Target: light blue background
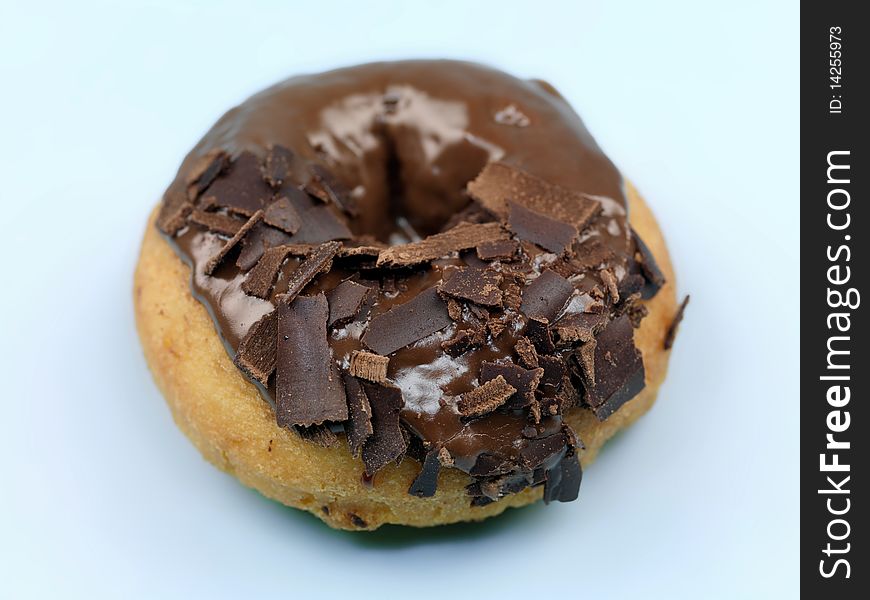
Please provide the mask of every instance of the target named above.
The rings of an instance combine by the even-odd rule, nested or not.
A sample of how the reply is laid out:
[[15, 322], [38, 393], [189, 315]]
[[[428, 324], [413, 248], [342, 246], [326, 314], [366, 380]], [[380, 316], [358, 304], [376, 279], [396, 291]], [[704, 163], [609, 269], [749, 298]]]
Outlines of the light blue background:
[[[339, 2], [173, 2], [0, 3], [0, 211], [4, 271], [0, 307], [0, 598], [324, 597], [377, 598], [559, 597], [566, 598], [785, 598], [797, 596], [798, 507], [798, 3], [720, 2], [413, 3]], [[673, 354], [670, 375], [653, 412], [609, 445], [586, 475], [579, 503], [522, 509], [488, 523], [425, 531], [389, 530], [374, 534], [334, 533], [313, 518], [271, 503], [205, 463], [174, 426], [142, 360], [132, 319], [131, 276], [145, 219], [187, 150], [224, 110], [284, 76], [364, 61], [419, 56], [469, 58], [553, 82], [576, 107], [606, 151], [645, 193], [665, 229], [682, 290], [694, 297]]]

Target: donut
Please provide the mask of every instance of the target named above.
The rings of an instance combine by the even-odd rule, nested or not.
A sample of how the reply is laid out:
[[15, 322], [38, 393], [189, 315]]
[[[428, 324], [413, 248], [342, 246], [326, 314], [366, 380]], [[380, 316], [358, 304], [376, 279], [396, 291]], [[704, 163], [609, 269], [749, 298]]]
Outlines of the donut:
[[673, 270], [661, 231], [643, 199], [599, 148], [574, 111], [552, 86], [472, 63], [453, 61], [401, 61], [369, 64], [287, 79], [226, 112], [186, 157], [147, 224], [134, 279], [135, 315], [146, 361], [179, 426], [208, 461], [270, 498], [310, 512], [334, 528], [368, 530], [387, 524], [426, 526], [483, 519], [538, 500], [568, 502], [577, 498], [583, 472], [606, 440], [650, 409], [666, 373], [669, 351], [683, 308], [676, 305]]

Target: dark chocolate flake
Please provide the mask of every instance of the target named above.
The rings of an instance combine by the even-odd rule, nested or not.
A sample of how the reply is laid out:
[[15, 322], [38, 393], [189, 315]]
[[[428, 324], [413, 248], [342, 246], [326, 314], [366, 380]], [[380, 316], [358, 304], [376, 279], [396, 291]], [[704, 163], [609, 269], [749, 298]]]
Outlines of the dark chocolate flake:
[[238, 230], [234, 236], [227, 241], [215, 256], [214, 256], [206, 263], [204, 271], [206, 275], [211, 275], [214, 271], [223, 261], [232, 249], [236, 247], [244, 236], [256, 225], [261, 221], [263, 214], [261, 210], [254, 213], [242, 227]]
[[445, 304], [434, 288], [428, 288], [406, 303], [394, 307], [372, 319], [361, 341], [370, 349], [381, 355], [387, 355], [438, 331], [446, 327], [452, 323]]
[[482, 345], [485, 341], [485, 336], [479, 329], [461, 329], [450, 339], [442, 342], [441, 347], [449, 356], [457, 357], [469, 350], [475, 347]]
[[553, 321], [575, 290], [571, 282], [551, 270], [545, 270], [522, 291], [522, 302], [520, 310], [529, 317], [542, 317]]
[[564, 433], [561, 432], [544, 437], [541, 437], [528, 440], [526, 445], [520, 452], [520, 459], [524, 466], [529, 469], [534, 469], [545, 464], [546, 462], [557, 454], [564, 451], [567, 446], [567, 440]]
[[241, 270], [246, 271], [252, 268], [262, 256], [266, 249], [282, 245], [290, 245], [292, 240], [291, 236], [262, 222], [254, 227], [244, 238], [242, 242], [242, 248], [236, 261], [236, 264]]
[[573, 225], [578, 231], [583, 229], [602, 209], [600, 202], [584, 194], [555, 185], [514, 167], [503, 163], [489, 163], [483, 170], [467, 187], [468, 193], [494, 214], [502, 218], [507, 218], [509, 211], [507, 202], [511, 200], [528, 208], [556, 220]]
[[642, 291], [642, 298], [647, 299], [652, 298], [665, 283], [665, 278], [663, 273], [659, 267], [651, 251], [638, 234], [632, 228], [632, 235], [637, 247], [637, 251], [636, 256], [646, 283]]
[[553, 501], [564, 502], [570, 502], [578, 498], [582, 475], [582, 470], [577, 455], [573, 453], [568, 453], [561, 460], [557, 466], [547, 471], [544, 487], [543, 499], [546, 505]]
[[499, 223], [491, 223], [477, 224], [462, 223], [446, 231], [429, 236], [421, 241], [387, 248], [380, 253], [377, 263], [377, 267], [392, 267], [411, 266], [428, 262], [455, 252], [472, 248], [485, 242], [508, 239], [508, 234]]
[[329, 171], [320, 165], [316, 164], [312, 164], [310, 169], [313, 180], [312, 181], [319, 196], [322, 191], [325, 200], [330, 201], [340, 208], [341, 210], [349, 215], [354, 216], [359, 213], [359, 209], [349, 189]]
[[494, 271], [468, 267], [455, 269], [446, 281], [440, 285], [439, 290], [442, 294], [470, 301], [484, 306], [497, 307], [502, 305], [502, 292], [499, 287], [502, 278], [500, 274]]
[[547, 354], [551, 353], [555, 350], [555, 346], [549, 326], [549, 322], [546, 318], [530, 317], [527, 322], [525, 334], [534, 345], [537, 351], [542, 354]]
[[364, 443], [373, 433], [371, 408], [368, 398], [360, 381], [356, 378], [345, 374], [344, 380], [349, 416], [345, 426], [345, 431], [351, 455], [355, 457], [359, 455]]
[[286, 427], [292, 425], [310, 426], [328, 421], [345, 421], [348, 417], [348, 407], [343, 383], [333, 359], [327, 337], [328, 305], [324, 294], [296, 298], [292, 303], [282, 302], [278, 304], [278, 340], [276, 374], [276, 414], [278, 425]]
[[570, 345], [578, 343], [591, 341], [594, 337], [604, 326], [607, 323], [608, 317], [606, 313], [570, 313], [557, 321], [553, 326], [557, 339], [558, 343], [565, 345]]
[[279, 188], [290, 176], [294, 159], [294, 155], [292, 151], [283, 146], [276, 144], [270, 148], [265, 161], [262, 172], [264, 178], [268, 184], [275, 188]]
[[263, 385], [267, 385], [269, 377], [275, 368], [278, 330], [277, 323], [277, 311], [273, 310], [265, 315], [252, 326], [240, 343], [234, 362], [238, 368]]
[[480, 382], [487, 382], [501, 377], [517, 391], [504, 403], [504, 408], [517, 409], [530, 405], [534, 400], [534, 394], [539, 384], [544, 372], [542, 368], [526, 369], [514, 364], [503, 364], [485, 361], [481, 363]]
[[173, 198], [173, 193], [170, 189], [164, 197], [163, 203], [157, 218], [157, 225], [159, 229], [170, 236], [174, 236], [183, 228], [187, 225], [188, 218], [193, 210], [193, 205], [182, 196], [179, 202]]
[[681, 303], [669, 326], [664, 339], [663, 345], [666, 350], [670, 349], [673, 345], [679, 325], [683, 318], [685, 310], [691, 297], [688, 294]]
[[330, 327], [343, 324], [355, 318], [368, 297], [374, 295], [374, 290], [367, 286], [348, 280], [342, 282], [326, 295], [329, 302], [330, 314], [328, 323]]
[[254, 268], [249, 271], [241, 286], [242, 290], [246, 293], [263, 299], [267, 299], [283, 263], [291, 251], [292, 247], [284, 245], [267, 249]]
[[583, 382], [586, 393], [585, 400], [599, 419], [603, 421], [626, 402], [638, 394], [644, 387], [645, 372], [641, 354], [634, 344], [633, 329], [628, 315], [623, 315], [613, 321], [599, 333], [594, 342], [590, 342], [581, 347], [581, 365], [583, 369]]
[[604, 269], [598, 273], [601, 279], [601, 280], [609, 294], [613, 304], [617, 304], [620, 299], [620, 295], [617, 280], [615, 276], [610, 269]]
[[245, 223], [245, 221], [223, 214], [195, 209], [191, 213], [189, 218], [190, 222], [203, 226], [213, 232], [229, 236], [234, 236]]
[[499, 260], [511, 260], [516, 257], [519, 252], [520, 244], [515, 240], [509, 239], [485, 242], [476, 246], [477, 257], [484, 261]]
[[567, 374], [567, 368], [564, 360], [558, 355], [553, 356], [549, 355], [539, 356], [539, 365], [544, 370], [538, 387], [546, 394], [555, 393], [559, 387], [563, 385], [564, 379]]
[[391, 462], [400, 458], [408, 447], [399, 422], [399, 414], [404, 404], [401, 392], [398, 388], [371, 383], [363, 382], [363, 387], [369, 400], [372, 412], [372, 422], [373, 432], [363, 445], [362, 454], [366, 475], [371, 476]]
[[305, 243], [318, 244], [326, 241], [351, 239], [353, 235], [345, 223], [336, 216], [327, 205], [316, 205], [301, 213], [302, 225], [292, 238], [293, 243]]
[[262, 177], [259, 159], [250, 152], [242, 152], [229, 166], [202, 194], [203, 199], [206, 204], [225, 208], [233, 212], [248, 216], [252, 215], [265, 207], [272, 197], [272, 190]]
[[299, 229], [301, 225], [301, 219], [297, 211], [286, 197], [281, 197], [267, 206], [264, 212], [264, 221], [268, 224], [284, 231], [291, 235], [296, 233]]
[[489, 413], [503, 405], [508, 399], [516, 393], [517, 389], [510, 385], [501, 374], [494, 377], [473, 390], [462, 395], [457, 402], [457, 409], [463, 417], [478, 417]]
[[278, 301], [290, 303], [319, 273], [330, 270], [333, 259], [341, 246], [340, 242], [325, 242], [312, 251], [308, 258], [304, 261], [298, 267], [288, 278], [288, 291], [278, 296]]
[[487, 452], [482, 452], [477, 458], [469, 473], [472, 477], [483, 477], [499, 475], [509, 472], [515, 468], [516, 464], [507, 458]]
[[377, 383], [384, 383], [387, 379], [387, 371], [389, 363], [389, 357], [371, 353], [364, 351], [354, 351], [351, 356], [349, 367], [349, 373], [356, 377]]
[[431, 497], [436, 494], [438, 477], [441, 467], [441, 461], [439, 456], [441, 448], [436, 447], [429, 451], [426, 455], [419, 473], [408, 490], [409, 494], [419, 497]]
[[577, 234], [577, 229], [573, 225], [552, 218], [527, 208], [522, 205], [512, 201], [508, 201], [508, 228], [516, 234], [520, 239], [532, 242], [553, 253], [562, 254], [573, 241]]
[[519, 363], [524, 367], [528, 369], [533, 369], [539, 367], [539, 358], [535, 347], [528, 337], [522, 336], [516, 342], [514, 349], [519, 359]]
[[574, 272], [583, 272], [595, 268], [599, 268], [612, 259], [614, 256], [613, 250], [595, 238], [591, 238], [577, 245], [574, 256], [566, 263], [568, 270]]
[[230, 164], [229, 156], [223, 150], [216, 153], [211, 153], [200, 158], [188, 174], [187, 178], [188, 190], [188, 196], [191, 201], [195, 201], [214, 181]]

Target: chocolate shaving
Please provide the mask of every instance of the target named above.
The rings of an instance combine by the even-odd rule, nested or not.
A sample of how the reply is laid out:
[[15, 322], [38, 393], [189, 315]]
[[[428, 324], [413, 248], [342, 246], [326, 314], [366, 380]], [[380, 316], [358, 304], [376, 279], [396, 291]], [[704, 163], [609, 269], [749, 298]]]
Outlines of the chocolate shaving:
[[345, 424], [345, 432], [352, 457], [358, 457], [364, 443], [374, 432], [371, 421], [372, 415], [370, 404], [362, 385], [358, 379], [349, 375], [345, 375], [344, 380], [348, 409], [348, 420]]
[[284, 245], [267, 249], [254, 268], [249, 271], [241, 286], [242, 290], [246, 293], [263, 299], [267, 299], [283, 263], [292, 250], [291, 246]]
[[418, 242], [395, 246], [384, 249], [378, 256], [377, 267], [396, 267], [411, 266], [428, 262], [455, 252], [475, 247], [480, 244], [486, 242], [508, 239], [508, 234], [499, 223], [491, 223], [477, 224], [462, 223], [444, 232], [429, 236]]
[[212, 275], [214, 271], [223, 261], [229, 252], [238, 245], [240, 241], [253, 227], [259, 223], [264, 213], [261, 210], [254, 213], [236, 233], [233, 237], [228, 240], [218, 252], [215, 256], [214, 256], [206, 263], [204, 271], [206, 275]]
[[374, 290], [366, 286], [347, 279], [327, 293], [327, 298], [329, 302], [330, 314], [328, 323], [330, 327], [343, 324], [357, 317], [367, 298], [373, 295]]
[[440, 453], [443, 448], [436, 448], [428, 451], [422, 464], [421, 470], [409, 488], [408, 493], [418, 497], [431, 497], [436, 494], [438, 477], [441, 467]]
[[665, 336], [663, 344], [665, 349], [668, 350], [672, 348], [677, 332], [679, 325], [683, 318], [685, 310], [691, 297], [688, 294], [681, 303], [669, 326]]
[[164, 196], [156, 221], [158, 228], [166, 234], [174, 237], [182, 228], [186, 226], [188, 217], [194, 209], [193, 204], [189, 202], [185, 194], [176, 185], [168, 189]]
[[510, 316], [506, 314], [503, 314], [499, 317], [489, 319], [486, 324], [486, 329], [494, 339], [499, 337], [507, 327], [507, 326], [510, 321]]
[[517, 391], [503, 404], [506, 409], [517, 409], [530, 405], [535, 399], [534, 394], [545, 371], [540, 368], [529, 370], [513, 364], [502, 364], [485, 361], [481, 363], [480, 382], [487, 382], [502, 377], [509, 386], [513, 387]]
[[404, 404], [401, 392], [398, 388], [366, 382], [362, 382], [366, 394], [369, 400], [372, 412], [372, 420], [373, 432], [365, 442], [362, 449], [362, 458], [367, 476], [372, 476], [389, 463], [402, 457], [407, 447], [407, 443], [399, 423], [399, 414]]
[[615, 304], [619, 302], [620, 296], [616, 278], [612, 272], [608, 269], [605, 269], [599, 272], [602, 281], [611, 297], [611, 301]]
[[639, 298], [646, 284], [646, 281], [642, 274], [629, 272], [624, 275], [624, 276], [620, 282], [619, 282], [617, 290], [620, 297], [624, 299], [634, 296], [636, 294]]
[[235, 235], [244, 224], [245, 222], [228, 215], [195, 209], [191, 213], [189, 217], [190, 222], [206, 227], [210, 231], [221, 234], [231, 236]]
[[319, 273], [330, 270], [333, 259], [341, 245], [339, 242], [325, 242], [316, 248], [298, 267], [288, 278], [288, 290], [277, 297], [280, 302], [290, 303]]
[[203, 199], [206, 204], [221, 207], [245, 216], [250, 216], [263, 209], [272, 197], [272, 190], [262, 177], [260, 164], [258, 158], [250, 152], [242, 152], [230, 165], [203, 193]]
[[351, 247], [344, 246], [339, 253], [339, 257], [344, 258], [366, 257], [376, 259], [381, 251], [384, 249], [384, 246], [366, 245], [361, 246]]
[[283, 185], [277, 194], [281, 197], [285, 197], [297, 212], [301, 215], [316, 206], [320, 205], [314, 197], [297, 187], [290, 185]]
[[238, 368], [264, 386], [268, 385], [268, 378], [275, 369], [278, 330], [277, 311], [273, 310], [262, 317], [251, 327], [240, 343], [234, 362]]
[[505, 239], [481, 243], [476, 246], [477, 257], [484, 261], [499, 260], [511, 260], [516, 257], [520, 249], [520, 244], [516, 240], [510, 239]]
[[666, 280], [651, 251], [638, 234], [632, 228], [631, 233], [637, 247], [636, 258], [639, 264], [646, 283], [642, 291], [642, 298], [647, 299], [652, 298], [665, 283]]
[[632, 325], [635, 329], [639, 328], [642, 321], [649, 313], [648, 308], [643, 304], [637, 301], [629, 302], [626, 308], [626, 314], [628, 315]]
[[406, 303], [396, 306], [373, 318], [361, 340], [370, 350], [382, 355], [386, 355], [426, 337], [446, 327], [452, 323], [445, 304], [434, 288], [428, 288]]
[[597, 346], [597, 342], [593, 339], [583, 344], [574, 352], [580, 367], [583, 377], [585, 381], [594, 383], [595, 379], [595, 350]]
[[534, 346], [527, 336], [521, 336], [516, 343], [514, 349], [518, 356], [520, 365], [528, 369], [533, 369], [539, 367], [539, 357]]
[[292, 302], [279, 302], [277, 309], [278, 332], [275, 397], [277, 422], [279, 426], [301, 425], [308, 426], [330, 421], [345, 421], [348, 417], [348, 407], [343, 383], [333, 359], [327, 336], [328, 303], [323, 293], [316, 296], [299, 296]]
[[556, 467], [547, 471], [544, 487], [543, 499], [546, 505], [553, 501], [570, 502], [578, 498], [582, 475], [582, 470], [576, 454], [571, 453], [565, 455]]
[[489, 163], [483, 170], [467, 187], [468, 193], [490, 211], [502, 219], [509, 218], [508, 199], [548, 217], [574, 226], [578, 231], [583, 229], [602, 209], [600, 202], [584, 194], [549, 183], [533, 175], [503, 163]]
[[219, 151], [215, 154], [211, 153], [200, 158], [190, 171], [186, 179], [188, 186], [188, 191], [187, 193], [189, 200], [194, 201], [199, 197], [230, 164], [229, 156], [224, 151]]
[[627, 315], [623, 315], [613, 321], [599, 333], [595, 340], [584, 344], [579, 350], [578, 356], [582, 370], [582, 379], [585, 390], [585, 403], [590, 406], [599, 420], [604, 420], [643, 389], [645, 373], [641, 354], [635, 346], [633, 338], [633, 328]]
[[473, 348], [481, 346], [485, 340], [483, 333], [477, 329], [463, 329], [456, 332], [452, 338], [441, 343], [441, 347], [449, 356], [457, 357], [469, 350]]
[[573, 225], [549, 217], [545, 215], [529, 209], [520, 204], [509, 200], [507, 204], [509, 213], [507, 224], [509, 229], [517, 235], [520, 239], [534, 243], [551, 252], [558, 254], [562, 254], [572, 242], [577, 235], [577, 230]]
[[359, 213], [359, 209], [356, 203], [347, 187], [322, 166], [317, 164], [312, 164], [310, 170], [312, 177], [313, 188], [318, 196], [327, 201], [331, 201], [344, 212], [351, 216], [355, 216]]
[[608, 318], [607, 314], [603, 313], [571, 313], [558, 320], [553, 326], [557, 339], [560, 344], [573, 344], [579, 342], [590, 342], [594, 337], [604, 326], [607, 322]]
[[294, 159], [294, 153], [286, 147], [276, 144], [271, 147], [266, 157], [262, 172], [262, 174], [267, 183], [274, 188], [279, 188], [290, 176]]
[[291, 236], [264, 223], [259, 223], [245, 237], [242, 242], [242, 248], [236, 261], [236, 264], [241, 270], [246, 271], [252, 268], [262, 256], [266, 249], [282, 245], [290, 245], [292, 241]]
[[356, 377], [377, 383], [384, 383], [387, 379], [387, 372], [389, 361], [389, 357], [371, 353], [364, 351], [354, 351], [351, 356], [349, 367], [349, 373]]
[[448, 314], [452, 320], [458, 322], [462, 320], [463, 310], [462, 303], [453, 298], [447, 298], [447, 308]]
[[520, 310], [529, 317], [541, 317], [552, 320], [558, 315], [574, 291], [574, 286], [568, 280], [551, 270], [546, 269], [523, 290]]
[[327, 205], [315, 205], [301, 214], [302, 225], [292, 238], [293, 243], [308, 243], [317, 244], [328, 241], [350, 239], [354, 236], [345, 223], [338, 218]]
[[613, 258], [614, 254], [610, 248], [601, 243], [599, 239], [591, 238], [577, 245], [574, 256], [566, 263], [569, 271], [574, 273], [586, 271], [595, 268], [599, 268]]
[[281, 197], [267, 206], [264, 212], [264, 221], [268, 224], [284, 231], [291, 235], [296, 233], [300, 228], [302, 221], [297, 211], [286, 197]]
[[534, 469], [542, 465], [555, 455], [564, 451], [566, 447], [567, 441], [563, 432], [554, 434], [529, 440], [526, 445], [520, 452], [520, 458], [522, 465], [528, 469]]
[[539, 385], [539, 389], [549, 394], [555, 393], [564, 383], [564, 379], [567, 374], [567, 368], [564, 361], [560, 356], [543, 355], [539, 357], [539, 365], [544, 370]]
[[549, 327], [549, 322], [546, 318], [530, 317], [527, 322], [525, 334], [534, 345], [537, 351], [542, 354], [547, 354], [552, 353], [555, 349], [555, 345]]
[[503, 305], [508, 308], [514, 311], [519, 311], [522, 303], [522, 288], [515, 283], [510, 283], [505, 286], [503, 297]]
[[502, 278], [500, 274], [494, 271], [467, 267], [455, 269], [448, 279], [440, 285], [439, 290], [441, 294], [467, 300], [481, 305], [495, 307], [502, 306], [502, 292], [499, 287]]
[[457, 408], [462, 417], [478, 417], [489, 413], [503, 405], [518, 390], [506, 382], [502, 374], [492, 378], [473, 390], [462, 395], [457, 402]]
[[486, 452], [482, 452], [478, 457], [469, 473], [472, 477], [485, 477], [503, 474], [509, 472], [514, 469], [516, 465], [505, 457]]

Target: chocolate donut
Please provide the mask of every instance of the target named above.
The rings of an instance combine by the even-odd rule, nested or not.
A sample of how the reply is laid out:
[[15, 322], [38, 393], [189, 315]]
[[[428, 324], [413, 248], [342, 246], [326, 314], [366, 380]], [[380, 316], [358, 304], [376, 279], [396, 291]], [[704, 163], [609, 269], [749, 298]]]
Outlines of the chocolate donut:
[[545, 502], [576, 499], [584, 465], [608, 436], [647, 409], [664, 374], [676, 310], [669, 259], [652, 216], [559, 94], [545, 82], [521, 80], [477, 64], [451, 61], [409, 61], [371, 64], [289, 79], [256, 95], [224, 115], [186, 157], [148, 228], [136, 277], [137, 322], [148, 362], [180, 425], [209, 459], [272, 498], [312, 512], [336, 528], [367, 529], [386, 523], [425, 525], [481, 518], [542, 497]]

